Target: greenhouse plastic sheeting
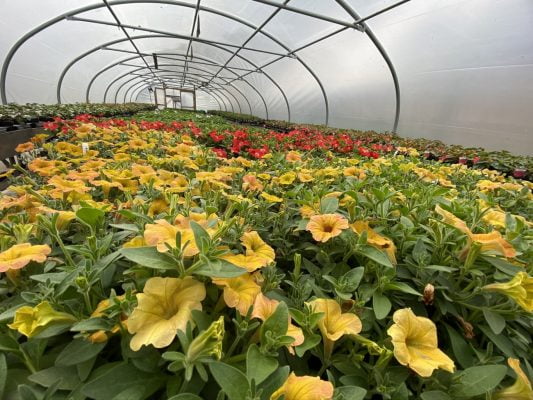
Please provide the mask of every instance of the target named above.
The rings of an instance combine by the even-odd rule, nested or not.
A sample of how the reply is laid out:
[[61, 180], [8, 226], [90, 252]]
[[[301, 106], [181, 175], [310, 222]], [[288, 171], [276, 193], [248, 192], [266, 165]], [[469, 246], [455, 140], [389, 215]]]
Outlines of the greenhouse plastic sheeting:
[[[393, 131], [398, 116], [397, 134], [404, 136], [435, 138], [451, 143], [509, 150], [524, 154], [533, 154], [533, 0], [343, 0], [293, 0], [289, 1], [237, 0], [144, 1], [134, 0], [26, 0], [22, 1], [0, 0], [0, 60], [3, 64], [2, 94], [6, 102], [103, 102], [154, 101], [153, 88], [163, 85], [197, 90], [198, 109], [219, 109], [278, 119], [368, 130]], [[386, 56], [400, 84], [397, 92]], [[354, 20], [367, 18], [364, 22], [354, 26]]]

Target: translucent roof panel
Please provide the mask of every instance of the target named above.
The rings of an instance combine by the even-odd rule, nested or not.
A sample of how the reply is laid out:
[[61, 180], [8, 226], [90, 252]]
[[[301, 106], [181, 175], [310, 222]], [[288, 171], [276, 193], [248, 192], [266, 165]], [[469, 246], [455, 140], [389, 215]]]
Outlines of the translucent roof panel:
[[65, 3], [54, 0], [0, 1], [0, 60], [2, 67], [0, 90], [2, 102], [96, 102], [153, 101], [149, 88], [162, 85], [196, 89], [198, 108], [212, 108], [252, 114], [265, 118], [324, 124], [337, 127], [395, 132], [403, 136], [436, 138], [446, 142], [533, 154], [533, 3], [529, 0], [207, 0], [71, 0]]

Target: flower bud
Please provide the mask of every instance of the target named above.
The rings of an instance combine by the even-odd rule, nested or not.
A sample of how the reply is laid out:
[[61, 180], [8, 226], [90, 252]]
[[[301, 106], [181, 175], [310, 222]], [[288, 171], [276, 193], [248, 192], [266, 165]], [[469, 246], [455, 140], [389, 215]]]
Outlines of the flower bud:
[[191, 364], [200, 359], [203, 358], [212, 356], [218, 360], [220, 360], [222, 353], [222, 345], [224, 334], [224, 320], [222, 315], [218, 320], [213, 322], [209, 327], [209, 328], [201, 332], [197, 337], [193, 339], [188, 348], [186, 354], [187, 361]]
[[435, 290], [434, 286], [430, 283], [429, 283], [425, 286], [423, 294], [423, 302], [427, 305], [432, 305], [434, 300], [434, 294]]

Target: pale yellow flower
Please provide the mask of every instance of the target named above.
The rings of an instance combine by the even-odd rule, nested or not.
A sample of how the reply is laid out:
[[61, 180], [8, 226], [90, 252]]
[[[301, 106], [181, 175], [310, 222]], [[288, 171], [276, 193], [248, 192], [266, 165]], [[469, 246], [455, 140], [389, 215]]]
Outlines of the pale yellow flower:
[[313, 312], [319, 312], [324, 313], [323, 317], [319, 320], [318, 325], [324, 340], [328, 340], [334, 342], [338, 340], [345, 335], [355, 335], [361, 332], [362, 328], [362, 324], [359, 318], [354, 313], [343, 313], [340, 306], [336, 300], [320, 298], [309, 302], [309, 306], [313, 309]]
[[311, 232], [314, 240], [322, 242], [326, 242], [332, 238], [341, 234], [343, 230], [347, 229], [349, 227], [347, 219], [341, 215], [337, 214], [323, 214], [312, 216], [305, 229]]
[[366, 221], [357, 221], [350, 225], [353, 231], [360, 235], [364, 232], [366, 232], [367, 238], [367, 243], [372, 246], [380, 250], [384, 251], [387, 255], [392, 264], [396, 264], [396, 247], [393, 241], [386, 237], [379, 234], [371, 228], [369, 227], [369, 223]]
[[271, 203], [279, 203], [283, 202], [283, 199], [278, 197], [274, 195], [269, 194], [265, 192], [263, 192], [259, 195], [262, 197], [268, 202]]
[[224, 288], [223, 291], [223, 297], [226, 304], [229, 307], [237, 309], [241, 315], [246, 315], [251, 306], [253, 305], [256, 297], [261, 291], [260, 287], [256, 282], [254, 278], [251, 274], [246, 273], [238, 277], [232, 278], [213, 278], [213, 283]]
[[180, 278], [169, 278], [153, 277], [146, 282], [143, 292], [136, 295], [138, 304], [128, 319], [128, 331], [134, 335], [130, 343], [131, 350], [137, 351], [144, 345], [152, 345], [157, 348], [162, 348], [171, 344], [175, 337], [178, 330], [185, 331], [188, 322], [192, 320], [192, 310], [202, 310], [202, 302], [207, 294], [204, 284], [195, 280], [191, 277]]
[[517, 375], [515, 383], [511, 386], [497, 392], [495, 394], [493, 398], [495, 400], [529, 400], [533, 399], [533, 391], [531, 383], [526, 375], [520, 366], [520, 360], [512, 358], [508, 358], [508, 363], [509, 365]]
[[22, 334], [30, 338], [39, 334], [48, 326], [55, 323], [62, 323], [73, 322], [77, 319], [70, 314], [56, 311], [52, 307], [46, 300], [34, 307], [26, 306], [21, 307], [16, 310], [13, 323], [7, 325], [10, 329], [17, 330]]
[[333, 398], [334, 388], [330, 382], [321, 380], [319, 377], [303, 376], [298, 377], [292, 372], [282, 386], [274, 392], [270, 398], [270, 400], [277, 400], [284, 396], [284, 400], [330, 400]]
[[17, 244], [0, 254], [0, 272], [5, 272], [9, 270], [14, 270], [21, 269], [32, 261], [40, 263], [44, 262], [51, 251], [51, 248], [47, 245], [32, 245], [29, 243], [23, 243], [21, 244]]
[[489, 284], [483, 287], [484, 290], [495, 291], [510, 297], [524, 309], [529, 312], [533, 312], [533, 277], [531, 277], [525, 272], [521, 271], [516, 274], [509, 282]]
[[181, 235], [181, 248], [184, 249], [184, 257], [191, 257], [199, 253], [199, 250], [195, 242], [193, 232], [190, 230], [184, 230], [174, 225], [172, 225], [165, 220], [156, 220], [154, 224], [145, 224], [144, 239], [148, 246], [155, 246], [159, 252], [167, 252], [169, 249], [167, 245], [172, 248], [176, 248], [176, 236], [179, 231]]
[[407, 366], [423, 377], [427, 377], [431, 376], [434, 370], [440, 368], [452, 373], [455, 369], [454, 362], [447, 355], [438, 348], [437, 333], [435, 324], [427, 318], [417, 316], [412, 312], [410, 308], [404, 308], [396, 311], [393, 316], [394, 324], [388, 329], [387, 333], [391, 336], [394, 349], [394, 355], [400, 364]]
[[274, 249], [267, 244], [262, 239], [256, 231], [251, 231], [243, 234], [240, 240], [242, 244], [246, 249], [246, 256], [255, 256], [263, 260], [263, 267], [274, 261], [275, 255]]

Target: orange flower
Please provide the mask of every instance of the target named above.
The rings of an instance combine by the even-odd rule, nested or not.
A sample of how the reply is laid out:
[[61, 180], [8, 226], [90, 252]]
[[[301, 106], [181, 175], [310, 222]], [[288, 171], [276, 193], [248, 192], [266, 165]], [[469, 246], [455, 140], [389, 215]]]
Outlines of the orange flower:
[[301, 157], [299, 153], [295, 151], [289, 151], [286, 155], [285, 159], [289, 162], [294, 162], [301, 161], [302, 158]]
[[246, 175], [243, 178], [242, 190], [257, 191], [262, 191], [264, 187], [264, 185], [258, 180], [256, 176], [252, 175]]
[[341, 234], [343, 229], [344, 230], [349, 227], [347, 219], [338, 214], [324, 214], [320, 215], [315, 215], [311, 217], [305, 229], [311, 232], [314, 240], [322, 242], [327, 242], [328, 240]]
[[27, 143], [22, 143], [18, 145], [15, 149], [15, 151], [21, 153], [30, 151], [34, 149], [34, 144], [31, 142], [25, 142]]
[[29, 243], [24, 243], [15, 245], [0, 254], [0, 272], [4, 272], [15, 269], [21, 269], [32, 261], [42, 263], [46, 260], [47, 256], [51, 252], [51, 248], [47, 245], [32, 245]]

